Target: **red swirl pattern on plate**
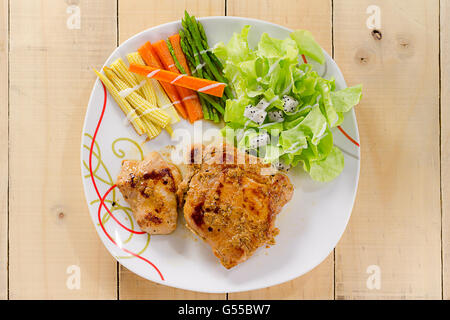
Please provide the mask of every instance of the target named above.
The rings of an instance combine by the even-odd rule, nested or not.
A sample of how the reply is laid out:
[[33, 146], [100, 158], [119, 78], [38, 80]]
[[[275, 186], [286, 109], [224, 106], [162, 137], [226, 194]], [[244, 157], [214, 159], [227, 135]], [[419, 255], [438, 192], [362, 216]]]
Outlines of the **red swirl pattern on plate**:
[[103, 196], [101, 196], [96, 183], [94, 177], [92, 169], [92, 157], [93, 149], [98, 131], [100, 127], [106, 109], [107, 97], [107, 93], [106, 88], [102, 82], [104, 94], [104, 100], [101, 114], [96, 127], [94, 134], [92, 138], [91, 146], [89, 150], [89, 169], [92, 183], [99, 199], [98, 217], [99, 223], [103, 231], [110, 241], [120, 249], [127, 253], [132, 255], [144, 261], [152, 266], [157, 272], [163, 282], [164, 278], [160, 271], [152, 262], [145, 258], [129, 250], [118, 245], [114, 239], [109, 235], [104, 226], [101, 219], [101, 212], [103, 206], [106, 209], [108, 213], [120, 226], [126, 230], [135, 234], [145, 234], [145, 232], [140, 231], [140, 232], [130, 229], [123, 225], [111, 212], [109, 208], [105, 205], [105, 200], [109, 193], [117, 186], [115, 185], [109, 188]]
[[358, 147], [360, 147], [360, 144], [355, 140], [348, 134], [347, 134], [341, 126], [336, 127], [338, 128], [345, 137]]

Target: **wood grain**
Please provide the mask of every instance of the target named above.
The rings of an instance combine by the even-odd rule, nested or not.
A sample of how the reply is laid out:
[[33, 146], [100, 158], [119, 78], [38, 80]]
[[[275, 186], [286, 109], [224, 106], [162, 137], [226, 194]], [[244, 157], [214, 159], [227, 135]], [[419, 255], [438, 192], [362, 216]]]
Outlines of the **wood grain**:
[[[10, 299], [107, 299], [116, 298], [116, 264], [101, 242], [92, 224], [85, 201], [80, 178], [80, 143], [83, 120], [90, 92], [95, 79], [91, 68], [100, 66], [116, 45], [116, 25], [117, 19], [115, 2], [107, 0], [91, 1], [71, 1], [24, 0], [10, 2], [11, 21], [10, 76], [10, 249]], [[81, 10], [81, 29], [69, 29], [66, 24], [70, 13], [66, 12], [68, 5], [78, 5]], [[81, 273], [79, 289], [70, 290], [66, 284], [68, 279], [67, 268], [72, 265], [79, 266]]]
[[224, 15], [225, 11], [225, 0], [166, 0], [162, 1], [154, 0], [119, 0], [119, 43], [121, 43], [137, 33], [158, 25], [180, 19], [184, 16], [184, 11], [187, 10], [190, 14], [198, 17]]
[[[323, 48], [331, 54], [332, 43], [331, 6], [331, 1], [325, 0], [320, 1], [294, 0], [275, 1], [267, 0], [262, 1], [256, 0], [245, 1], [235, 0], [228, 0], [227, 5], [227, 15], [234, 16], [250, 17], [273, 22], [294, 29], [300, 28], [310, 30], [313, 34], [315, 38]], [[265, 289], [248, 292], [229, 294], [229, 299], [334, 299], [334, 277], [333, 254], [331, 254], [321, 265], [311, 272], [304, 276], [292, 281], [280, 285]]]
[[443, 272], [443, 299], [450, 299], [450, 151], [448, 147], [450, 140], [450, 48], [450, 0], [440, 0], [440, 50], [441, 54], [440, 58], [441, 72], [441, 102], [440, 106], [441, 114], [441, 157], [442, 215], [442, 226]]
[[7, 264], [8, 255], [7, 251], [8, 233], [8, 147], [8, 23], [9, 19], [8, 8], [8, 0], [1, 0], [0, 5], [0, 151], [0, 229], [0, 300], [8, 299], [8, 293], [7, 283], [8, 275]]
[[[336, 299], [441, 299], [441, 238], [439, 140], [439, 17], [439, 1], [410, 1], [334, 0], [334, 46], [335, 58], [349, 85], [363, 84], [363, 100], [356, 110], [361, 142], [361, 171], [357, 199], [350, 223], [336, 250]], [[381, 10], [381, 40], [376, 40], [366, 26], [368, 15], [365, 10], [375, 3]], [[372, 265], [379, 266], [381, 273], [381, 288], [369, 289], [367, 268]]]
[[316, 1], [298, 0], [282, 0], [278, 1], [268, 0], [251, 0], [247, 1], [233, 0], [227, 0], [227, 15], [254, 18], [275, 23], [293, 29], [306, 29], [312, 32], [316, 41], [331, 55], [332, 41], [331, 0], [320, 0]]
[[229, 300], [244, 299], [267, 300], [295, 300], [299, 299], [316, 300], [330, 300], [334, 298], [333, 285], [334, 280], [333, 261], [333, 253], [331, 253], [328, 258], [323, 261], [320, 265], [308, 273], [294, 280], [286, 282], [282, 284], [262, 289], [245, 292], [235, 293], [229, 294]]
[[[121, 43], [133, 35], [148, 28], [164, 23], [180, 19], [183, 17], [185, 8], [191, 14], [199, 17], [204, 16], [223, 15], [225, 12], [225, 4], [224, 0], [168, 0], [162, 1], [154, 0], [150, 1], [128, 0], [119, 0], [119, 42]], [[119, 293], [120, 299], [226, 299], [226, 294], [204, 294], [172, 288], [154, 283], [139, 277], [120, 265], [120, 274]]]

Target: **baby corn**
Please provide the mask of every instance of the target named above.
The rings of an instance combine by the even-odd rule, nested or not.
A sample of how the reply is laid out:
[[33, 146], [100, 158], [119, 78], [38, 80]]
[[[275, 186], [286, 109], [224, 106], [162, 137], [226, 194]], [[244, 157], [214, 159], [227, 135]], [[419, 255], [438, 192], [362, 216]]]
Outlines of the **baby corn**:
[[145, 126], [143, 122], [137, 115], [135, 110], [131, 106], [128, 101], [125, 100], [119, 93], [112, 82], [104, 75], [94, 69], [94, 71], [100, 79], [107, 89], [108, 91], [117, 103], [121, 109], [125, 114], [132, 124], [134, 128], [139, 135], [142, 135], [146, 130]]
[[[145, 77], [140, 75], [134, 75], [140, 84], [143, 80], [146, 83], [142, 86], [141, 91], [143, 93], [143, 97], [153, 105], [157, 105], [157, 102], [155, 93], [151, 84], [147, 79], [149, 79]], [[138, 52], [134, 52], [127, 55], [127, 60], [128, 58], [129, 63], [133, 63], [140, 64], [144, 65], [144, 62]], [[129, 72], [128, 70], [125, 71]]]
[[[140, 84], [139, 83], [136, 77], [133, 73], [129, 72], [127, 67], [124, 62], [121, 58], [117, 58], [110, 66], [110, 67], [128, 86], [132, 88], [137, 86]], [[136, 91], [140, 93], [142, 89], [137, 89]]]
[[[170, 118], [167, 113], [162, 110], [151, 104], [141, 96], [135, 92], [131, 92], [125, 98], [136, 110], [140, 112], [142, 116], [146, 116], [156, 125], [164, 128], [169, 124]], [[104, 71], [106, 75], [111, 81], [118, 90], [123, 91], [129, 89], [129, 86], [117, 76], [111, 68], [105, 67]]]
[[[158, 81], [154, 79], [146, 79], [151, 87], [156, 99], [156, 104], [166, 112], [171, 118], [171, 125], [180, 121], [177, 111], [164, 91], [164, 90]], [[142, 58], [138, 52], [134, 52], [127, 55], [127, 60], [128, 58], [129, 63], [134, 63], [142, 65], [146, 65]], [[167, 132], [168, 131], [166, 127]], [[140, 75], [135, 75], [138, 76]], [[142, 77], [145, 78], [147, 77]]]

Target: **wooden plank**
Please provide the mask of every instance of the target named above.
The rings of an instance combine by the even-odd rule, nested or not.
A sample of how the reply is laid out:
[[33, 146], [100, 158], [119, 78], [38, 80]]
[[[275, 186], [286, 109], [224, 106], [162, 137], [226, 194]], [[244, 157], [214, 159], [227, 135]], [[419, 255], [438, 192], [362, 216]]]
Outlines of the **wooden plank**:
[[333, 252], [320, 265], [308, 273], [294, 280], [286, 282], [282, 284], [262, 289], [239, 293], [235, 293], [229, 294], [229, 300], [242, 299], [269, 300], [295, 300], [299, 299], [316, 300], [326, 300], [333, 299], [334, 294], [333, 290], [334, 288], [333, 284], [334, 280], [333, 273]]
[[447, 146], [450, 144], [450, 112], [449, 108], [450, 104], [450, 17], [450, 0], [440, 0], [440, 39], [441, 93], [441, 101], [440, 105], [441, 115], [441, 156], [442, 206], [442, 230], [443, 237], [442, 241], [443, 257], [443, 299], [450, 299], [450, 151]]
[[8, 295], [7, 280], [8, 275], [7, 264], [8, 255], [7, 251], [8, 231], [7, 223], [8, 224], [8, 153], [8, 23], [9, 19], [8, 8], [8, 0], [2, 0], [0, 4], [0, 150], [3, 150], [0, 154], [0, 242], [0, 300], [7, 299]]
[[[116, 45], [117, 10], [115, 2], [107, 0], [89, 1], [71, 1], [24, 0], [10, 2], [11, 23], [10, 74], [10, 239], [10, 299], [107, 299], [116, 298], [117, 287], [116, 276], [116, 264], [101, 242], [93, 226], [87, 208], [80, 178], [80, 141], [84, 116], [89, 96], [95, 77], [91, 69], [100, 67]], [[81, 24], [78, 29], [76, 16], [80, 9]]]
[[[119, 0], [119, 41], [121, 43], [133, 35], [150, 27], [183, 18], [185, 8], [189, 13], [199, 17], [206, 16], [223, 15], [225, 12], [225, 4], [224, 0], [168, 0], [162, 1], [154, 0], [150, 1], [146, 0]], [[205, 294], [176, 289], [151, 282], [139, 277], [120, 265], [120, 294], [119, 292], [120, 299], [225, 299], [226, 295], [222, 294]]]
[[224, 294], [208, 294], [184, 290], [158, 284], [140, 277], [122, 266], [120, 266], [120, 276], [119, 289], [120, 291], [119, 296], [121, 300], [190, 300], [205, 299], [224, 300], [227, 296]]
[[154, 26], [172, 21], [181, 19], [184, 15], [184, 10], [188, 10], [190, 14], [200, 17], [205, 16], [225, 15], [225, 0], [167, 0], [163, 1], [153, 0], [119, 0], [119, 38], [121, 43], [137, 33]]
[[[410, 1], [334, 0], [334, 46], [335, 58], [349, 85], [363, 84], [363, 100], [356, 110], [360, 133], [362, 165], [357, 199], [350, 223], [336, 250], [336, 299], [441, 299], [441, 238], [439, 140], [439, 9], [439, 1]], [[376, 8], [369, 8], [370, 14], [365, 13], [370, 5], [377, 5], [381, 14], [381, 39], [375, 39], [365, 24]]]
[[254, 18], [275, 23], [293, 29], [306, 29], [312, 32], [317, 42], [331, 55], [332, 40], [331, 0], [310, 1], [304, 0], [283, 0], [279, 1], [267, 0], [252, 0], [248, 1], [232, 0], [227, 0], [227, 15]]
[[[232, 0], [228, 0], [227, 5], [227, 15], [236, 16], [250, 17], [273, 22], [294, 29], [300, 28], [310, 30], [313, 34], [315, 38], [323, 48], [331, 54], [332, 42], [331, 5], [331, 1], [285, 0], [281, 1], [263, 0], [265, 1], [253, 0], [248, 1]], [[229, 299], [333, 299], [334, 283], [334, 275], [333, 254], [331, 254], [322, 264], [313, 271], [304, 276], [284, 284], [269, 288], [250, 292], [229, 294]]]

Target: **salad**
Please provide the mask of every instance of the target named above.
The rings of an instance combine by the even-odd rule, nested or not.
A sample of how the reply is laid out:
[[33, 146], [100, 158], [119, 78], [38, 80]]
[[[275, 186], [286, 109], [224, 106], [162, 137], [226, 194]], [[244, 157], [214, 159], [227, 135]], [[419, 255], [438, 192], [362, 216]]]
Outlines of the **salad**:
[[291, 33], [290, 37], [282, 40], [273, 38], [264, 32], [255, 48], [249, 48], [248, 37], [251, 27], [246, 25], [240, 33], [235, 33], [227, 44], [220, 43], [215, 47], [214, 52], [224, 65], [223, 72], [234, 92], [235, 98], [227, 100], [224, 115], [225, 127], [221, 130], [224, 136], [240, 148], [284, 169], [300, 165], [315, 180], [323, 182], [331, 181], [341, 173], [344, 166], [344, 158], [340, 149], [333, 145], [333, 135], [331, 129], [341, 124], [345, 114], [360, 101], [363, 86], [359, 85], [336, 91], [334, 79], [323, 79], [306, 60], [306, 56], [320, 64], [325, 64], [324, 53], [307, 30], [298, 30]]

